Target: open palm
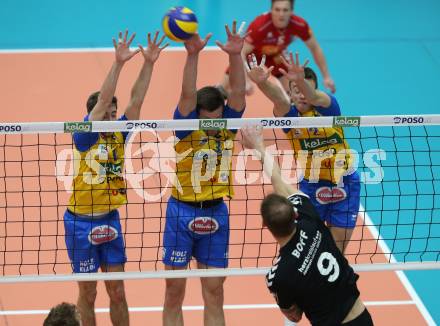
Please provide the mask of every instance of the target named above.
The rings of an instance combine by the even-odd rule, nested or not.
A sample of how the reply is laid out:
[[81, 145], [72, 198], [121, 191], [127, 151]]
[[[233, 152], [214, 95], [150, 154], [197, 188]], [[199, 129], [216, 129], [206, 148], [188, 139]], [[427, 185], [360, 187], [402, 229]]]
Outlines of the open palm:
[[124, 34], [123, 36], [122, 32], [119, 32], [118, 43], [113, 37], [113, 43], [115, 50], [115, 58], [117, 62], [124, 63], [129, 60], [140, 51], [139, 49], [132, 51], [130, 50], [130, 46], [132, 42], [135, 37], [135, 33], [133, 33], [127, 42], [128, 33], [127, 29]]
[[284, 56], [280, 56], [281, 59], [284, 65], [287, 69], [287, 71], [282, 68], [278, 69], [288, 80], [293, 81], [297, 81], [305, 78], [304, 68], [308, 65], [309, 60], [306, 60], [304, 64], [300, 66], [299, 59], [299, 55], [297, 52], [295, 55], [295, 61], [292, 53], [289, 53], [289, 62]]
[[157, 41], [158, 36], [160, 31], [156, 31], [153, 41], [151, 39], [151, 35], [152, 34], [148, 33], [148, 45], [145, 49], [140, 45], [139, 44], [139, 48], [146, 62], [147, 61], [153, 63], [158, 59], [162, 50], [166, 48], [169, 44], [170, 43], [166, 43], [163, 47], [161, 45], [165, 37], [164, 35]]
[[[234, 19], [232, 26], [232, 33], [228, 25], [225, 25], [225, 28], [227, 36], [227, 42], [224, 44], [216, 40], [216, 44], [225, 52], [229, 54], [240, 54], [243, 47], [244, 41], [244, 37], [240, 36], [241, 31], [239, 29], [237, 32], [237, 23]], [[242, 27], [244, 24], [243, 22]]]
[[198, 33], [196, 33], [189, 39], [184, 42], [184, 45], [189, 55], [190, 54], [196, 54], [200, 52], [206, 45], [212, 35], [210, 32], [203, 41]]
[[266, 58], [264, 54], [261, 61], [261, 62], [258, 66], [258, 63], [255, 54], [253, 54], [248, 56], [248, 61], [246, 65], [245, 64], [248, 76], [253, 82], [257, 84], [265, 82], [270, 76], [272, 71], [274, 68], [272, 65], [269, 69], [265, 65], [265, 60]]

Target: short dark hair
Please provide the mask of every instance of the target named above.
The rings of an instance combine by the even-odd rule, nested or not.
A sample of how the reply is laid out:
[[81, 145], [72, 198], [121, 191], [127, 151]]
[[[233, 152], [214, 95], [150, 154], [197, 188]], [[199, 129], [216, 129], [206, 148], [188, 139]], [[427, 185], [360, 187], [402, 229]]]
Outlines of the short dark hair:
[[291, 9], [293, 9], [294, 1], [295, 0], [271, 0], [271, 5], [272, 7], [275, 2], [284, 1], [289, 1], [291, 5]]
[[48, 315], [44, 321], [43, 326], [80, 326], [80, 323], [78, 319], [78, 313], [75, 305], [68, 303], [62, 302], [64, 303], [59, 304], [51, 309]]
[[[98, 100], [100, 94], [100, 90], [96, 92], [92, 93], [88, 98], [86, 106], [87, 106], [87, 113], [89, 113], [92, 111], [96, 104]], [[115, 104], [117, 108], [117, 99], [114, 95], [112, 99], [112, 104]]]
[[210, 112], [214, 111], [225, 104], [225, 99], [223, 95], [219, 89], [215, 87], [211, 86], [207, 86], [202, 88], [197, 91], [197, 108], [198, 112], [200, 109], [206, 110]]
[[315, 89], [319, 88], [318, 87], [318, 83], [317, 76], [313, 69], [309, 67], [305, 67], [304, 70], [305, 75], [305, 79], [312, 80], [315, 82]]
[[296, 214], [293, 206], [291, 202], [286, 198], [282, 196], [275, 194], [270, 194], [262, 201], [261, 206], [261, 213], [263, 220], [264, 225], [268, 228], [273, 235], [277, 237], [282, 237], [287, 236], [294, 232], [295, 228], [296, 228], [295, 223]]

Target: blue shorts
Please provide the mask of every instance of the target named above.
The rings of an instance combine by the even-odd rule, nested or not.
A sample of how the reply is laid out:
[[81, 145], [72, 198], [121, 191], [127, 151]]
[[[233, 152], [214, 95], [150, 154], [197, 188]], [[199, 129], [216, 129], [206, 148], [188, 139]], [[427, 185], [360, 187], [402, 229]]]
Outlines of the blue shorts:
[[223, 201], [215, 206], [208, 208], [197, 208], [170, 197], [167, 207], [165, 228], [163, 242], [163, 261], [165, 265], [181, 267], [187, 266], [193, 256], [199, 262], [208, 266], [222, 268], [226, 268], [228, 264], [229, 224], [229, 217], [227, 205]]
[[317, 183], [310, 183], [306, 180], [300, 181], [300, 190], [308, 195], [320, 215], [321, 219], [333, 226], [350, 229], [355, 227], [360, 205], [360, 180], [358, 172], [354, 172], [353, 174], [343, 177], [343, 187], [339, 187], [329, 182], [321, 181]]
[[67, 210], [64, 215], [65, 235], [66, 245], [74, 273], [86, 273], [95, 272], [103, 265], [120, 265], [126, 262], [125, 248], [121, 228], [118, 211], [114, 210], [107, 215], [103, 217], [93, 219], [81, 216], [79, 217]]

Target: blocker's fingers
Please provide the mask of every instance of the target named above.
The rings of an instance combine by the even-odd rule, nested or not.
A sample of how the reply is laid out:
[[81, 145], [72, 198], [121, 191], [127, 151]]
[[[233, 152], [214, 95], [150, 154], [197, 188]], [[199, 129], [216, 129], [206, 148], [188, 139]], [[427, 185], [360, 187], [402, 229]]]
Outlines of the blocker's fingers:
[[242, 34], [244, 30], [244, 25], [245, 27], [246, 23], [244, 20], [240, 25], [240, 26], [237, 33], [241, 36], [241, 34]]

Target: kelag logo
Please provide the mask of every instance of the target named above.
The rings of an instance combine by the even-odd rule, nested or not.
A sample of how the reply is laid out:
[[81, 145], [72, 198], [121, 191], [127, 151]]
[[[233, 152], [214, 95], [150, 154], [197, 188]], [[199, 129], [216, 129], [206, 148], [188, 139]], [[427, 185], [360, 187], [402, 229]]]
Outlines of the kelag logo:
[[338, 127], [348, 127], [359, 126], [360, 124], [360, 117], [341, 117], [335, 116], [333, 122], [333, 126]]
[[1, 124], [0, 127], [0, 133], [5, 132], [18, 132], [22, 131], [22, 126], [20, 125]]
[[293, 125], [292, 121], [290, 120], [285, 119], [277, 120], [270, 120], [264, 119], [262, 120], [261, 121], [261, 125], [264, 127], [268, 126], [269, 127], [289, 127]]
[[156, 129], [158, 126], [159, 125], [155, 122], [128, 122], [126, 123], [126, 127], [128, 130], [135, 129]]
[[397, 124], [419, 124], [424, 123], [424, 117], [419, 116], [403, 117], [402, 117], [397, 116], [393, 118], [394, 123]]
[[74, 133], [75, 132], [91, 132], [92, 130], [92, 123], [90, 122], [65, 122], [64, 125], [64, 132]]
[[213, 130], [226, 129], [227, 127], [227, 120], [223, 119], [201, 119], [199, 122], [199, 129], [204, 130]]
[[339, 135], [335, 133], [334, 135], [326, 138], [318, 138], [304, 139], [300, 141], [300, 143], [302, 150], [312, 151], [313, 150], [321, 147], [334, 145], [343, 143], [343, 141]]

